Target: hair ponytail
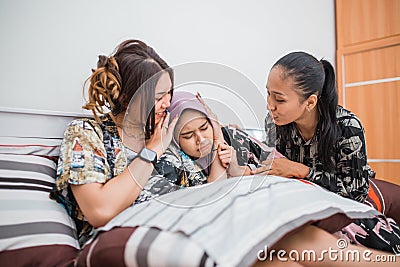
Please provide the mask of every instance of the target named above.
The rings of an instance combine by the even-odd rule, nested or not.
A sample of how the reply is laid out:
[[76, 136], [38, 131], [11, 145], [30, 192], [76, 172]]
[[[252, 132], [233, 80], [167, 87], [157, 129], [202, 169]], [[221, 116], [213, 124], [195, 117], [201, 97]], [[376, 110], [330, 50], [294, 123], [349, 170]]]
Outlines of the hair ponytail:
[[328, 169], [332, 171], [335, 168], [332, 155], [333, 155], [336, 147], [336, 142], [339, 135], [339, 129], [337, 125], [336, 112], [338, 104], [338, 96], [336, 86], [336, 81], [334, 69], [332, 65], [328, 61], [321, 59], [320, 63], [321, 63], [325, 74], [325, 78], [317, 106], [321, 118], [320, 119], [321, 129], [318, 147], [318, 153], [320, 156], [323, 163], [326, 164]]
[[[289, 77], [293, 79], [294, 89], [303, 101], [307, 99], [313, 94], [318, 96], [317, 106], [319, 114], [318, 130], [318, 157], [324, 166], [326, 171], [333, 171], [335, 167], [334, 164], [334, 158], [336, 146], [336, 142], [339, 136], [339, 129], [336, 118], [336, 113], [338, 102], [338, 98], [336, 88], [335, 75], [333, 67], [328, 61], [324, 60], [319, 61], [310, 54], [303, 52], [291, 52], [280, 59], [272, 66], [282, 68], [284, 80]], [[282, 149], [290, 138], [292, 124], [286, 124], [288, 125], [276, 126], [277, 136], [280, 137], [282, 143], [278, 144]]]
[[98, 113], [103, 114], [105, 113], [103, 107], [106, 107], [114, 113], [119, 113], [114, 111], [120, 110], [119, 102], [115, 100], [117, 100], [120, 94], [121, 88], [121, 79], [117, 62], [114, 57], [108, 57], [100, 54], [97, 65], [97, 69], [92, 69], [92, 74], [85, 83], [89, 80], [90, 82], [88, 91], [88, 95], [89, 99], [83, 107], [84, 109], [91, 110], [96, 120], [98, 120]]

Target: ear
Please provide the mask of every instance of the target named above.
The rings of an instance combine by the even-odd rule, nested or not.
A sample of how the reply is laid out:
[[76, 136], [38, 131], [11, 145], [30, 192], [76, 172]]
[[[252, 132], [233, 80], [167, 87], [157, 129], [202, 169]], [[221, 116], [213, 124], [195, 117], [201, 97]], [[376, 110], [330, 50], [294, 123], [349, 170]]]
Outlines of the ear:
[[309, 110], [309, 112], [315, 108], [317, 104], [318, 99], [317, 95], [313, 94], [306, 100], [306, 108], [308, 112]]

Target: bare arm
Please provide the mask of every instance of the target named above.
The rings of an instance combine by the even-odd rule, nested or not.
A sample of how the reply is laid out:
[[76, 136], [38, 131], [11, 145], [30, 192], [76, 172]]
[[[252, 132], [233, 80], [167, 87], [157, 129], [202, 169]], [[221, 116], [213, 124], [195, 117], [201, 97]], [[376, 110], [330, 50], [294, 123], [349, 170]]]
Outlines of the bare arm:
[[95, 227], [99, 227], [104, 225], [114, 217], [127, 208], [134, 202], [139, 195], [143, 187], [152, 173], [153, 168], [152, 164], [136, 158], [122, 173], [105, 183], [92, 183], [80, 185], [71, 185], [72, 191], [82, 211], [89, 223]]
[[[122, 211], [130, 206], [137, 198], [150, 177], [153, 170], [153, 164], [136, 157], [123, 172], [104, 183], [90, 183], [78, 185], [71, 185], [71, 189], [84, 215], [91, 225], [95, 227], [99, 227], [104, 225]], [[146, 147], [156, 152], [159, 158], [161, 156], [171, 140], [177, 118], [173, 121], [167, 129], [164, 124], [167, 123], [169, 118], [166, 119], [157, 125], [154, 133], [150, 140], [147, 142]]]

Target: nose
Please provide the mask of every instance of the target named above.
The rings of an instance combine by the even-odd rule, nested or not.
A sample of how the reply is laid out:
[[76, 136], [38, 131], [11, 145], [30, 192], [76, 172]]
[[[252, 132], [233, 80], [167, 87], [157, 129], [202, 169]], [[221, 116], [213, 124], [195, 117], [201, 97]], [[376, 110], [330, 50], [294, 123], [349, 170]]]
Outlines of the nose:
[[276, 109], [276, 105], [274, 105], [273, 101], [269, 99], [271, 98], [267, 97], [266, 106], [267, 110], [268, 110], [272, 111]]
[[162, 98], [162, 102], [161, 107], [164, 109], [166, 109], [170, 107], [171, 96], [169, 93], [167, 94]]
[[196, 144], [199, 144], [205, 139], [201, 132], [197, 131], [194, 132], [196, 133], [194, 133], [196, 137]]

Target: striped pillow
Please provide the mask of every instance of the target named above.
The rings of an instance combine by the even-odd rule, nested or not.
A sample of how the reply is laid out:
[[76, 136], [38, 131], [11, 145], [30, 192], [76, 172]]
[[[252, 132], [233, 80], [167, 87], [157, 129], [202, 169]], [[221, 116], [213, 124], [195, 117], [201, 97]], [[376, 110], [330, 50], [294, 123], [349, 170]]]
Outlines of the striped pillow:
[[79, 246], [76, 236], [76, 230], [75, 225], [62, 206], [49, 198], [49, 193], [54, 184], [56, 169], [56, 164], [47, 158], [29, 155], [0, 154], [0, 261], [2, 266], [60, 266], [72, 262], [78, 252]]
[[37, 138], [15, 137], [6, 137], [0, 136], [0, 154], [6, 154], [29, 155], [33, 155], [51, 157], [58, 157], [61, 142], [62, 138]]

